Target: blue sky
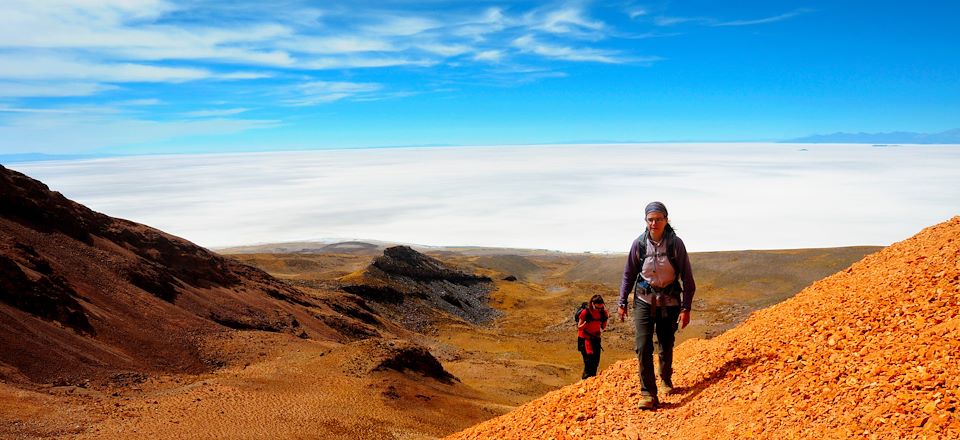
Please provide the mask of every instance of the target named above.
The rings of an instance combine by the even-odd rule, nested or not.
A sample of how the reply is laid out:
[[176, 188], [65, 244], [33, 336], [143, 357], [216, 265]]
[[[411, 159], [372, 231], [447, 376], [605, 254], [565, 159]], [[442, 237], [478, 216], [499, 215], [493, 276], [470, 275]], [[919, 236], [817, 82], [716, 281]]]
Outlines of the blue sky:
[[947, 1], [684, 1], [464, 1], [244, 2], [136, 0], [4, 1], [0, 24], [0, 153], [148, 153], [245, 151], [420, 145], [478, 145], [576, 142], [696, 141], [769, 141], [829, 132], [940, 131], [960, 127], [960, 4]]

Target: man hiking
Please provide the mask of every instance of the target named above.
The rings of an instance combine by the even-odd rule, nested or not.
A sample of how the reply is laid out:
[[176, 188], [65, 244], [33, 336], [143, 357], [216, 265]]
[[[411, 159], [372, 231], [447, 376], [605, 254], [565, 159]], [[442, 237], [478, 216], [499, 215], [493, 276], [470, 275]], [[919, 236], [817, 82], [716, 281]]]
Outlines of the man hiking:
[[652, 202], [645, 207], [646, 231], [633, 242], [626, 261], [618, 304], [618, 313], [621, 323], [627, 315], [627, 303], [630, 292], [635, 288], [634, 301], [634, 318], [636, 326], [635, 345], [639, 363], [639, 376], [641, 384], [640, 409], [654, 409], [659, 405], [658, 390], [653, 364], [653, 334], [657, 334], [661, 385], [665, 395], [672, 392], [672, 366], [675, 332], [689, 324], [691, 304], [696, 288], [691, 266], [686, 248], [669, 223], [667, 209], [662, 202]]

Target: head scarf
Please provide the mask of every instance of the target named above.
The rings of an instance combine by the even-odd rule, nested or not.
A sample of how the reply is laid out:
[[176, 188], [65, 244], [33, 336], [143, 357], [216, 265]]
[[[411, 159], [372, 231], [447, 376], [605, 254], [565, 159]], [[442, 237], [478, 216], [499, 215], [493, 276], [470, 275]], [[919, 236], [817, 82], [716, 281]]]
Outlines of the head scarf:
[[648, 204], [645, 209], [645, 215], [649, 215], [652, 212], [659, 212], [663, 213], [664, 217], [668, 217], [668, 212], [664, 204], [658, 201], [655, 201]]

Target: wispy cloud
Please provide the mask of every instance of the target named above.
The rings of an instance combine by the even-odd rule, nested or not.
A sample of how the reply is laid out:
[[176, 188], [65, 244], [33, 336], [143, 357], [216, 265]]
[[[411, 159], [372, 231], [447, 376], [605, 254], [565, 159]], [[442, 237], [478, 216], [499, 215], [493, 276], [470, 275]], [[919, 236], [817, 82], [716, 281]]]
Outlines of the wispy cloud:
[[447, 44], [432, 42], [424, 43], [415, 44], [414, 47], [429, 53], [439, 55], [445, 57], [452, 57], [473, 51], [471, 47], [463, 44]]
[[711, 17], [690, 17], [668, 16], [656, 16], [653, 21], [656, 26], [671, 26], [683, 24], [692, 24], [716, 27], [733, 26], [747, 26], [772, 23], [782, 21], [814, 11], [810, 9], [799, 9], [779, 15], [755, 19], [727, 20], [722, 20]]
[[439, 61], [425, 58], [407, 58], [400, 56], [389, 56], [365, 55], [363, 56], [349, 56], [317, 58], [302, 63], [301, 67], [308, 69], [324, 70], [337, 69], [353, 69], [376, 68], [404, 66], [411, 66], [428, 67], [438, 64]]
[[503, 52], [499, 50], [485, 50], [479, 52], [474, 55], [473, 59], [477, 61], [495, 62], [499, 62], [504, 56]]
[[649, 14], [649, 12], [644, 8], [635, 7], [635, 8], [628, 9], [627, 14], [630, 19], [635, 19], [639, 17], [645, 16]]
[[53, 83], [35, 82], [37, 81], [24, 82], [0, 81], [0, 97], [14, 98], [35, 97], [78, 97], [94, 95], [106, 91], [119, 89], [116, 86], [91, 82], [81, 82], [59, 81]]
[[43, 151], [49, 153], [62, 153], [82, 151], [101, 151], [148, 142], [156, 142], [193, 136], [222, 135], [233, 134], [255, 129], [275, 128], [280, 122], [272, 120], [234, 119], [217, 118], [211, 119], [179, 119], [163, 121], [129, 117], [119, 114], [103, 114], [85, 111], [66, 113], [39, 112], [23, 113], [14, 113], [0, 124], [0, 151], [15, 153]]
[[338, 82], [334, 81], [313, 81], [296, 86], [294, 93], [298, 96], [286, 101], [290, 104], [303, 106], [327, 103], [338, 101], [350, 98], [355, 99], [368, 99], [374, 97], [374, 93], [379, 92], [383, 87], [379, 84], [371, 83]]
[[250, 109], [244, 108], [231, 108], [229, 109], [221, 109], [201, 110], [188, 112], [184, 113], [185, 116], [194, 117], [219, 117], [230, 116], [240, 114], [248, 111]]
[[0, 106], [0, 112], [13, 113], [38, 113], [55, 114], [59, 114], [76, 113], [76, 110], [56, 109], [26, 108], [17, 108]]
[[514, 40], [513, 45], [523, 52], [536, 54], [541, 56], [568, 61], [584, 61], [606, 63], [621, 63], [625, 61], [617, 58], [618, 54], [613, 51], [588, 48], [578, 48], [548, 44], [537, 41], [532, 35], [524, 35]]
[[152, 98], [147, 98], [145, 99], [135, 99], [115, 102], [114, 105], [121, 106], [153, 106], [158, 105], [163, 103], [160, 99]]
[[0, 80], [82, 80], [106, 82], [170, 82], [174, 83], [221, 76], [207, 69], [192, 67], [173, 67], [135, 63], [96, 62], [67, 57], [7, 54], [0, 54]]
[[525, 18], [530, 27], [546, 32], [556, 34], [564, 34], [582, 37], [599, 37], [606, 26], [603, 22], [589, 18], [583, 6], [578, 4], [570, 4], [554, 9], [539, 10], [527, 14]]
[[360, 29], [364, 35], [400, 36], [404, 37], [418, 34], [431, 29], [442, 27], [442, 23], [431, 18], [415, 16], [397, 16], [385, 15], [378, 18], [374, 23], [363, 26]]
[[484, 10], [478, 14], [469, 16], [462, 18], [450, 26], [450, 34], [459, 37], [465, 37], [475, 42], [480, 42], [487, 41], [488, 36], [501, 32], [508, 28], [519, 25], [516, 19], [509, 17], [504, 13], [502, 8], [496, 7], [492, 7]]
[[716, 19], [705, 17], [688, 17], [666, 16], [658, 16], [654, 18], [654, 24], [658, 26], [672, 26], [680, 24], [689, 23], [707, 25], [713, 25], [718, 22]]
[[[312, 72], [342, 69], [382, 69], [398, 67], [429, 67], [444, 63], [476, 63], [479, 68], [494, 63], [509, 63], [514, 55], [537, 56], [547, 62], [557, 59], [574, 62], [617, 63], [625, 58], [615, 51], [583, 43], [607, 38], [612, 30], [607, 23], [591, 16], [588, 2], [568, 1], [526, 10], [520, 8], [456, 6], [432, 10], [385, 4], [358, 10], [336, 6], [311, 6], [294, 2], [282, 11], [256, 4], [226, 5], [175, 0], [107, 0], [96, 2], [11, 0], [0, 20], [0, 81], [30, 83], [20, 89], [0, 86], [1, 97], [86, 96], [110, 90], [123, 83], [178, 83], [217, 80], [251, 81], [287, 75], [315, 76]], [[202, 19], [207, 16], [229, 18], [217, 21]]]
[[799, 9], [794, 11], [774, 16], [764, 18], [749, 20], [736, 20], [716, 23], [712, 26], [745, 26], [777, 22], [789, 19], [813, 11], [810, 9]]
[[287, 50], [301, 52], [307, 54], [318, 54], [322, 55], [337, 54], [348, 54], [370, 52], [392, 52], [400, 50], [390, 41], [382, 37], [370, 37], [358, 35], [351, 35], [347, 36], [298, 36], [278, 41], [276, 46]]

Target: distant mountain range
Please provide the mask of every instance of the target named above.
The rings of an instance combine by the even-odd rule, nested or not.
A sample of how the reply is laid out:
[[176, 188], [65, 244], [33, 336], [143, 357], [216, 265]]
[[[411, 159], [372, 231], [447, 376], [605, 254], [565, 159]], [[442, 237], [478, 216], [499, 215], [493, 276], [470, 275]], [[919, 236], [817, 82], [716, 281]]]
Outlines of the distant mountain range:
[[937, 133], [894, 132], [884, 133], [846, 133], [840, 132], [822, 135], [815, 135], [783, 141], [789, 143], [855, 143], [878, 144], [960, 144], [960, 128]]

